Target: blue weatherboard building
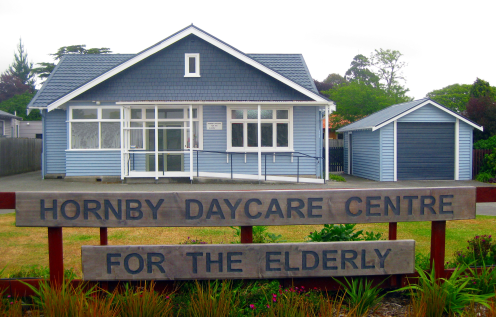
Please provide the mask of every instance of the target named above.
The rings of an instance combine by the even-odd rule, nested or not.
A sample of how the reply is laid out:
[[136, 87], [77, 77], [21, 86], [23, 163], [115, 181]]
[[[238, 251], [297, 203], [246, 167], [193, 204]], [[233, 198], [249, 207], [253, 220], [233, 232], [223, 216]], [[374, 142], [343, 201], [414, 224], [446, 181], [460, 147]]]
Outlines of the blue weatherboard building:
[[483, 127], [475, 123], [430, 99], [421, 99], [391, 106], [337, 130], [344, 134], [344, 173], [378, 181], [417, 180], [472, 180], [472, 162], [473, 128], [483, 131]]
[[278, 180], [297, 180], [322, 183], [323, 174], [321, 120], [323, 111], [328, 113], [336, 109], [333, 102], [319, 94], [302, 56], [298, 54], [246, 54], [192, 25], [136, 54], [68, 55], [64, 56], [29, 105], [29, 109], [40, 109], [43, 117], [43, 177], [119, 177], [123, 179], [139, 177], [161, 178], [184, 177], [192, 179], [196, 177], [235, 178]]

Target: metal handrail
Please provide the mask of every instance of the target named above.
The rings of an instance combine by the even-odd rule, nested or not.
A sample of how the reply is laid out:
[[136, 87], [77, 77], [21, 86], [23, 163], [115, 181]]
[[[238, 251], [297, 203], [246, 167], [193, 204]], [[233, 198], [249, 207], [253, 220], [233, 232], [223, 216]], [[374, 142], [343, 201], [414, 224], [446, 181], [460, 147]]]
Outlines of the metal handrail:
[[[314, 159], [320, 164], [323, 159], [322, 157], [308, 155], [308, 154], [296, 151], [297, 152], [264, 152], [260, 154], [264, 156], [264, 176], [265, 182], [267, 179], [267, 155], [277, 155], [281, 157], [289, 157], [296, 158], [297, 176], [297, 183], [299, 183], [300, 175], [300, 158], [309, 158]], [[196, 174], [199, 178], [200, 169], [199, 154], [200, 152], [204, 153], [225, 154], [229, 155], [230, 165], [230, 178], [233, 180], [234, 176], [233, 155], [258, 155], [258, 152], [235, 152], [217, 151], [205, 150], [193, 149], [194, 152], [196, 152]], [[137, 153], [150, 152], [150, 151], [139, 149], [131, 149], [125, 152], [133, 158], [129, 157], [128, 166], [128, 173], [131, 169], [130, 165], [132, 160], [132, 171], [135, 169], [134, 163], [135, 164], [134, 154]], [[165, 154], [161, 152], [190, 153], [183, 151], [159, 151], [159, 154]], [[164, 173], [166, 171], [161, 171]], [[325, 177], [324, 180], [325, 183]]]
[[[263, 152], [262, 155], [264, 155], [264, 174], [265, 182], [267, 179], [267, 165], [266, 161], [267, 155], [276, 155], [292, 157], [297, 157], [297, 183], [299, 183], [299, 173], [300, 167], [299, 165], [300, 161], [300, 157], [312, 158], [316, 160], [320, 163], [320, 160], [323, 160], [323, 158], [318, 156], [312, 156], [304, 153], [298, 152]], [[207, 153], [226, 154], [230, 155], [230, 169], [231, 179], [233, 179], [233, 161], [232, 159], [233, 155], [245, 155], [247, 154], [258, 155], [258, 152], [233, 152], [217, 151], [213, 151], [193, 149], [194, 152], [196, 152], [196, 163], [197, 177], [199, 177], [199, 170], [200, 172], [199, 163], [199, 152]], [[325, 176], [324, 181], [325, 183]]]

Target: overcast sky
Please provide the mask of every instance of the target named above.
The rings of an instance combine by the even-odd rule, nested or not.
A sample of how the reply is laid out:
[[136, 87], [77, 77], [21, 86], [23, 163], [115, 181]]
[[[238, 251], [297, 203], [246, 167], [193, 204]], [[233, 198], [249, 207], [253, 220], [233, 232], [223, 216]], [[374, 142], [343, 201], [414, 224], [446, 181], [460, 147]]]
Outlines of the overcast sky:
[[496, 87], [495, 37], [496, 25], [496, 0], [479, 1], [439, 0], [421, 1], [346, 1], [273, 1], [269, 0], [231, 1], [203, 0], [165, 1], [128, 1], [88, 0], [82, 1], [58, 0], [0, 0], [0, 20], [2, 24], [0, 35], [0, 72], [4, 72], [13, 59], [13, 54], [21, 36], [30, 60], [35, 63], [53, 61], [48, 54], [56, 52], [59, 47], [84, 43], [89, 47], [108, 47], [115, 53], [137, 53], [192, 23], [198, 27], [246, 53], [302, 53], [314, 79], [321, 81], [331, 73], [345, 74], [353, 57], [359, 53], [368, 56], [377, 48], [400, 50], [407, 65], [404, 71], [411, 97], [422, 98], [430, 91], [455, 83], [472, 84], [478, 76]]

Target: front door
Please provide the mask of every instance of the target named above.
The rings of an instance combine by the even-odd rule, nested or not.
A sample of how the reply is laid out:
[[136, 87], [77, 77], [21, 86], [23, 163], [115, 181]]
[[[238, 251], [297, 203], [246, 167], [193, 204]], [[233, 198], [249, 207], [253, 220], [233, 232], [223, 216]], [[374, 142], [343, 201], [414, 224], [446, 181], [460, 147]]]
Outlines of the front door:
[[[164, 172], [183, 171], [184, 161], [184, 157], [183, 153], [173, 153], [184, 150], [183, 124], [176, 122], [171, 123], [165, 122], [159, 122], [157, 131], [158, 137], [158, 153], [152, 154], [153, 153], [147, 154], [147, 171], [155, 171], [155, 157], [158, 156], [158, 171]], [[147, 151], [155, 151], [155, 129], [147, 129], [147, 145]], [[151, 128], [155, 127], [154, 122], [146, 123], [146, 127]]]

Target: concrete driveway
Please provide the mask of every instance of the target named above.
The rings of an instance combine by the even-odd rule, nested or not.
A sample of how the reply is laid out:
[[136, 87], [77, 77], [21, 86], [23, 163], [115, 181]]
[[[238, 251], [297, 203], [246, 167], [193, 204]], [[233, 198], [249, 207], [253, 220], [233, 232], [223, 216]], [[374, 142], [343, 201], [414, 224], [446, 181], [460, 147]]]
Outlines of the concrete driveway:
[[[149, 192], [164, 191], [204, 191], [227, 190], [266, 190], [287, 189], [285, 190], [348, 188], [393, 188], [438, 187], [486, 186], [490, 187], [495, 185], [482, 183], [477, 181], [409, 181], [387, 182], [378, 182], [357, 177], [341, 174], [346, 180], [346, 182], [337, 182], [331, 181], [326, 184], [282, 183], [233, 183], [228, 180], [224, 181], [210, 180], [204, 180], [206, 183], [176, 183], [166, 184], [160, 183], [156, 184], [152, 181], [151, 183], [112, 183], [68, 181], [61, 179], [42, 179], [39, 171], [3, 177], [0, 177], [0, 192], [33, 191], [96, 192], [143, 191]], [[496, 203], [479, 203], [477, 206], [477, 214], [496, 216]], [[14, 212], [13, 210], [0, 210], [0, 213], [7, 213]]]

